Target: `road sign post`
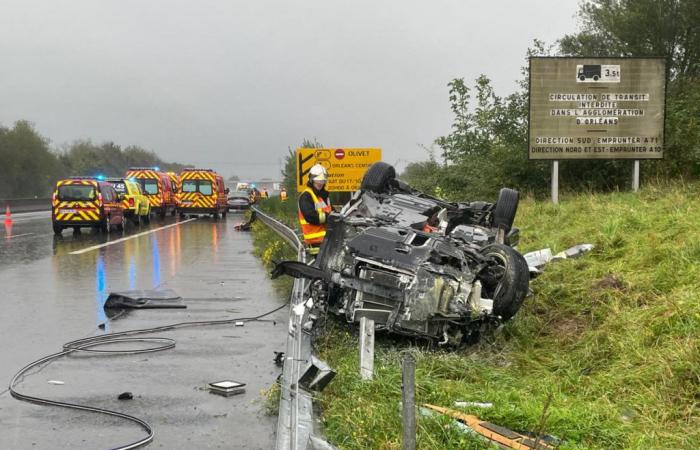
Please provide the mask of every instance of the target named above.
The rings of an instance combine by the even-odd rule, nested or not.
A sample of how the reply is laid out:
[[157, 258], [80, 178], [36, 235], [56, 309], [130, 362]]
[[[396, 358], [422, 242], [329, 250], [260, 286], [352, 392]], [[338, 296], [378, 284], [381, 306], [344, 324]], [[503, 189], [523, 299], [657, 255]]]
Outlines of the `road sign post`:
[[551, 186], [551, 196], [553, 204], [558, 204], [559, 177], [559, 160], [554, 160], [552, 165]]

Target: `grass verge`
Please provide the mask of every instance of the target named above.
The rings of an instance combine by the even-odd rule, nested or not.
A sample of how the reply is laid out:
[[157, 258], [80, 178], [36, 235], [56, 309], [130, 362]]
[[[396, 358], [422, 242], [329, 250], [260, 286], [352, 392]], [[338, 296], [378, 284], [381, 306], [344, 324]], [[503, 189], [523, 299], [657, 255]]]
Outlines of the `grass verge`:
[[[339, 372], [320, 397], [328, 440], [343, 449], [400, 449], [401, 352], [412, 351], [417, 359], [417, 400], [450, 407], [455, 401], [492, 402], [493, 408], [462, 408], [466, 412], [518, 431], [538, 430], [545, 405], [551, 397], [544, 432], [563, 439], [562, 449], [700, 449], [700, 352], [698, 348], [700, 324], [700, 184], [649, 185], [639, 193], [564, 195], [559, 206], [525, 197], [521, 203], [515, 225], [521, 227], [521, 252], [548, 247], [557, 252], [579, 243], [594, 243], [595, 250], [582, 258], [554, 263], [530, 285], [534, 293], [512, 321], [474, 346], [452, 352], [429, 350], [408, 341], [379, 337], [376, 345], [375, 378], [370, 382], [360, 381], [355, 331], [344, 324], [328, 320], [316, 344], [319, 355]], [[418, 416], [418, 448], [440, 449], [489, 448], [485, 443], [457, 429], [444, 416]]]

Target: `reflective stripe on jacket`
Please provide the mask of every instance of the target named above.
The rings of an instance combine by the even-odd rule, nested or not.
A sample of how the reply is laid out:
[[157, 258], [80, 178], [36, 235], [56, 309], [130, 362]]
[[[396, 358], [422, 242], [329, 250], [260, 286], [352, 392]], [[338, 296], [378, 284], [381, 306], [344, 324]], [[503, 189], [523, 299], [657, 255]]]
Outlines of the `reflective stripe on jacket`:
[[[310, 245], [316, 245], [322, 242], [326, 233], [326, 224], [322, 223], [317, 225], [309, 223], [304, 217], [300, 208], [298, 211], [298, 218], [301, 225], [301, 229], [303, 234], [304, 242]], [[330, 200], [326, 203], [323, 199], [319, 198], [314, 192], [312, 188], [308, 187], [302, 192], [308, 192], [312, 199], [316, 210], [321, 216], [321, 213], [328, 214], [332, 211]]]

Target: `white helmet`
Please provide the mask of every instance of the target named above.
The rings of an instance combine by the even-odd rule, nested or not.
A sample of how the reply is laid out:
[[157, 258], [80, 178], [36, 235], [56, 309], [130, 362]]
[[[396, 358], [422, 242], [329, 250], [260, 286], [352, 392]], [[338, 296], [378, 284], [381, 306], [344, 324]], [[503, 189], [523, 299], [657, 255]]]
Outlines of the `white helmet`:
[[309, 172], [309, 180], [313, 182], [314, 181], [327, 181], [328, 177], [327, 171], [324, 166], [320, 164], [316, 164], [312, 166]]

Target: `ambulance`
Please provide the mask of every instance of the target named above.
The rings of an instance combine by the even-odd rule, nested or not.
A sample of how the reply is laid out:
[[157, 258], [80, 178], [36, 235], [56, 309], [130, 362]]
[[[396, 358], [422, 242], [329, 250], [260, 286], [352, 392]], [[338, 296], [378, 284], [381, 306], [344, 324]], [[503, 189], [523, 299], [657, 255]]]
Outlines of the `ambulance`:
[[178, 209], [180, 216], [206, 214], [211, 214], [214, 218], [225, 217], [228, 209], [227, 196], [229, 189], [225, 187], [223, 177], [210, 169], [201, 169], [193, 168], [183, 170], [180, 175], [181, 184], [180, 205]]
[[165, 218], [169, 211], [174, 216], [176, 212], [177, 202], [175, 188], [171, 179], [167, 173], [161, 171], [156, 167], [132, 167], [125, 173], [125, 178], [134, 180], [139, 184], [143, 193], [148, 197], [151, 207], [151, 211], [155, 212], [160, 218]]
[[125, 220], [122, 203], [124, 197], [117, 193], [113, 186], [101, 177], [74, 177], [57, 181], [52, 198], [52, 223], [54, 234], [61, 235], [64, 228], [73, 228], [76, 233], [82, 227], [94, 227], [101, 231], [108, 232], [113, 230], [124, 231]]

